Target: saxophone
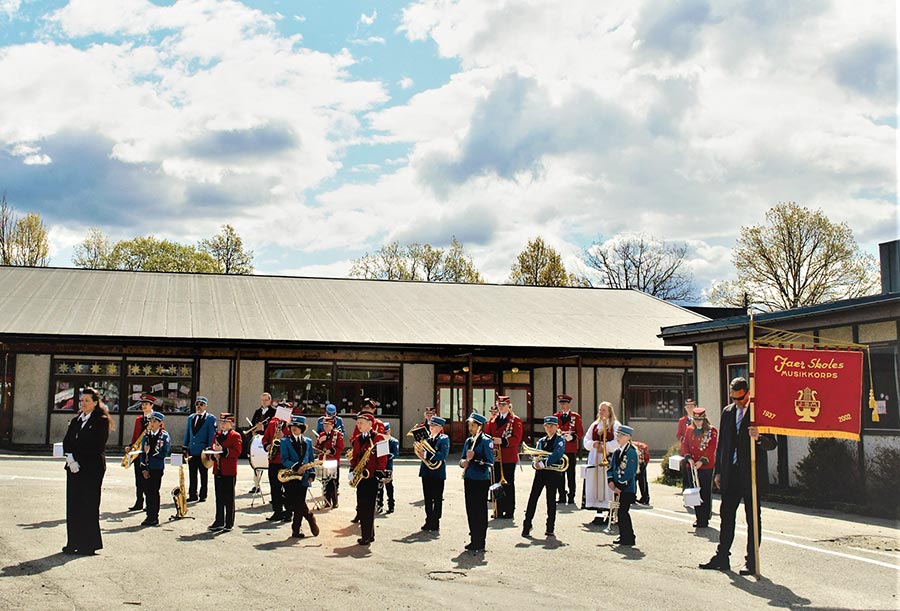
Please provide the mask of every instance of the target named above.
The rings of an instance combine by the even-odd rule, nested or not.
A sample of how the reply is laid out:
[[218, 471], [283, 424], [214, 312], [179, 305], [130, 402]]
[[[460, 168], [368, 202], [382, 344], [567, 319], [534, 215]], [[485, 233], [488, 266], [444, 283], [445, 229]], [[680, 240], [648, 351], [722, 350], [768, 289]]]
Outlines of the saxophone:
[[179, 486], [172, 490], [172, 495], [176, 510], [176, 513], [173, 519], [179, 519], [184, 518], [187, 514], [188, 509], [187, 507], [185, 482], [184, 471], [184, 464], [182, 463], [179, 470]]
[[366, 467], [375, 444], [370, 444], [370, 445], [363, 454], [355, 467], [352, 469], [349, 484], [351, 488], [356, 488], [360, 481], [368, 478], [369, 473]]
[[273, 440], [270, 446], [268, 453], [268, 460], [270, 464], [276, 462], [280, 462], [280, 459], [276, 461], [276, 456], [280, 451], [280, 445], [283, 434], [281, 427], [277, 427], [273, 435]]
[[295, 470], [292, 468], [285, 468], [278, 471], [277, 478], [280, 483], [286, 483], [290, 481], [299, 480], [303, 479], [305, 473], [308, 469], [313, 468], [322, 464], [322, 460], [315, 460], [315, 461], [308, 463], [302, 465]]
[[145, 428], [139, 437], [134, 444], [129, 447], [126, 451], [124, 456], [121, 462], [121, 466], [126, 469], [130, 467], [133, 461], [134, 457], [129, 454], [132, 452], [137, 451], [141, 449], [142, 443], [147, 429]]

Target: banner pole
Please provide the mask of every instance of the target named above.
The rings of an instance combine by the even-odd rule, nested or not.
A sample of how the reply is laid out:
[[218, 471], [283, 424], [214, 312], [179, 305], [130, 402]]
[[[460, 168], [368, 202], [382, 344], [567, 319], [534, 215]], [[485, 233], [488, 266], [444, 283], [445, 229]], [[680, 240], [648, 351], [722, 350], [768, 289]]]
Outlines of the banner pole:
[[[752, 534], [748, 532], [748, 536], [753, 535], [754, 562], [755, 579], [760, 581], [760, 568], [759, 545], [760, 536], [759, 529], [759, 503], [757, 491], [756, 452], [756, 441], [751, 437], [750, 442], [750, 465], [753, 527]], [[749, 310], [749, 387], [750, 399], [749, 406], [750, 426], [756, 426], [755, 415], [755, 352], [754, 319], [752, 306]]]

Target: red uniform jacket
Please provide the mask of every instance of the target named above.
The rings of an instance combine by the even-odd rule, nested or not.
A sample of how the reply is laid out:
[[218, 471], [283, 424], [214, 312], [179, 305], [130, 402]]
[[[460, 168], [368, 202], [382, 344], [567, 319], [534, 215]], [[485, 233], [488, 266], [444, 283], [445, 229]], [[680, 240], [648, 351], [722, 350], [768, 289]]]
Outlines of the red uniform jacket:
[[576, 412], [570, 410], [568, 413], [562, 412], [558, 412], [553, 415], [558, 418], [559, 426], [559, 433], [565, 438], [567, 432], [572, 434], [572, 439], [566, 441], [565, 450], [566, 453], [577, 453], [581, 446], [581, 443], [584, 436], [584, 431], [581, 416]]
[[679, 442], [683, 441], [684, 434], [690, 426], [691, 420], [688, 416], [682, 416], [678, 422], [676, 434], [676, 438]]
[[334, 427], [329, 435], [324, 432], [319, 435], [314, 444], [314, 452], [322, 455], [323, 460], [338, 460], [338, 467], [344, 450], [344, 442], [343, 435], [339, 429]]
[[[142, 433], [147, 427], [148, 422], [149, 418], [145, 418], [143, 414], [142, 414], [136, 418], [135, 422], [132, 436], [130, 444], [134, 445]], [[166, 428], [165, 427], [164, 423], [162, 423], [162, 429]]]
[[350, 466], [351, 469], [355, 468], [358, 463], [367, 449], [372, 445], [372, 450], [365, 468], [368, 473], [367, 479], [374, 479], [377, 471], [384, 473], [387, 467], [388, 454], [378, 458], [375, 446], [386, 439], [381, 433], [370, 433], [368, 440], [364, 441], [362, 435], [356, 435], [351, 441], [353, 447], [353, 451]]
[[240, 434], [233, 430], [226, 432], [221, 432], [216, 434], [215, 439], [222, 447], [222, 454], [218, 455], [218, 459], [213, 466], [213, 475], [236, 476], [238, 463], [242, 448], [242, 439]]
[[[263, 447], [268, 452], [274, 439], [275, 432], [280, 426], [284, 437], [289, 437], [290, 433], [288, 425], [283, 421], [272, 417], [267, 426], [263, 435]], [[269, 460], [269, 464], [281, 465], [281, 459], [280, 452], [276, 451], [273, 457]]]
[[519, 458], [519, 448], [521, 444], [523, 435], [523, 424], [521, 418], [510, 413], [506, 418], [501, 421], [501, 414], [494, 416], [486, 424], [484, 428], [484, 433], [491, 437], [496, 437], [500, 438], [501, 458], [501, 463], [517, 463]]
[[704, 433], [700, 430], [701, 434], [697, 434], [698, 430], [693, 427], [688, 427], [681, 444], [681, 454], [686, 458], [693, 458], [699, 470], [714, 469], [718, 434], [716, 428], [712, 427]]
[[646, 468], [650, 461], [650, 455], [648, 445], [642, 442], [632, 440], [632, 444], [637, 451], [639, 463], [640, 470]]

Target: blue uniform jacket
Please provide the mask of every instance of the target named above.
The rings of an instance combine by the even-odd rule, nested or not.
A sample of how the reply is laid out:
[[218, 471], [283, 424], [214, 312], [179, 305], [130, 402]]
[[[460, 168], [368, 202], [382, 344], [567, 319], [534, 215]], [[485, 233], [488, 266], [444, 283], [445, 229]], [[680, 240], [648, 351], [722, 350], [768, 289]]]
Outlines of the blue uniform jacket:
[[[291, 468], [297, 464], [301, 465], [310, 463], [314, 461], [313, 442], [308, 438], [302, 435], [301, 439], [305, 444], [305, 451], [301, 457], [292, 442], [292, 437], [286, 437], [281, 440], [280, 447], [281, 463], [284, 468]], [[315, 475], [315, 467], [306, 470], [304, 479], [299, 480], [302, 487], [308, 487]]]
[[635, 479], [638, 467], [638, 458], [637, 451], [629, 441], [625, 446], [621, 447], [614, 452], [611, 458], [607, 478], [607, 482], [613, 482], [620, 492], [627, 492], [636, 493]]
[[155, 470], [164, 470], [166, 457], [170, 456], [171, 446], [171, 439], [169, 433], [161, 428], [156, 438], [155, 447], [150, 447], [150, 439], [152, 434], [148, 429], [144, 436], [141, 449], [142, 452], [139, 457], [139, 463], [142, 470], [146, 469]]
[[391, 437], [389, 441], [389, 451], [386, 470], [393, 470], [393, 459], [399, 457], [399, 441], [395, 438]]
[[[344, 427], [343, 421], [341, 417], [335, 416], [335, 428], [340, 430], [342, 434], [347, 435]], [[317, 435], [321, 434], [324, 430], [323, 421], [324, 417], [319, 417], [317, 421], [316, 427], [316, 431]]]
[[539, 440], [537, 445], [537, 449], [545, 451], [550, 451], [551, 453], [544, 461], [544, 466], [558, 466], [565, 453], [565, 447], [566, 443], [564, 438], [560, 434], [555, 434], [552, 438], [544, 437]]
[[200, 456], [202, 450], [209, 448], [212, 446], [217, 424], [215, 417], [208, 413], [203, 423], [196, 434], [193, 431], [195, 419], [200, 416], [195, 413], [190, 416], [187, 421], [183, 440], [183, 448], [187, 448], [190, 456]]
[[[494, 462], [494, 446], [491, 438], [483, 434], [479, 434], [474, 444], [474, 455], [473, 459], [465, 470], [464, 479], [479, 480], [489, 480], [491, 476], [491, 472]], [[471, 437], [466, 439], [463, 449], [461, 460], [465, 460], [467, 452], [471, 447], [473, 442]]]
[[446, 460], [449, 454], [450, 448], [450, 443], [449, 438], [446, 434], [440, 433], [435, 440], [430, 439], [428, 440], [434, 449], [435, 453], [425, 452], [426, 459], [430, 462], [440, 461], [441, 464], [439, 468], [432, 470], [426, 467], [424, 463], [420, 464], [419, 476], [423, 478], [446, 480]]

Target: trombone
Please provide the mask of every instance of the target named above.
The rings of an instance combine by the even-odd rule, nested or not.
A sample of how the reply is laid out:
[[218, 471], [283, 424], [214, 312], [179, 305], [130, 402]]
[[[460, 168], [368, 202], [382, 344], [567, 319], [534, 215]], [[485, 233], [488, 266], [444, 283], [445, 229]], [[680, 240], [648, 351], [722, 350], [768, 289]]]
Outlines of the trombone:
[[[523, 441], [521, 454], [530, 456], [533, 462], [533, 466], [537, 463], [548, 458], [552, 453], [548, 451], [542, 450], [529, 446]], [[543, 470], [547, 470], [559, 472], [565, 472], [568, 468], [568, 457], [564, 454], [558, 465], [550, 465], [548, 464], [543, 467]]]

